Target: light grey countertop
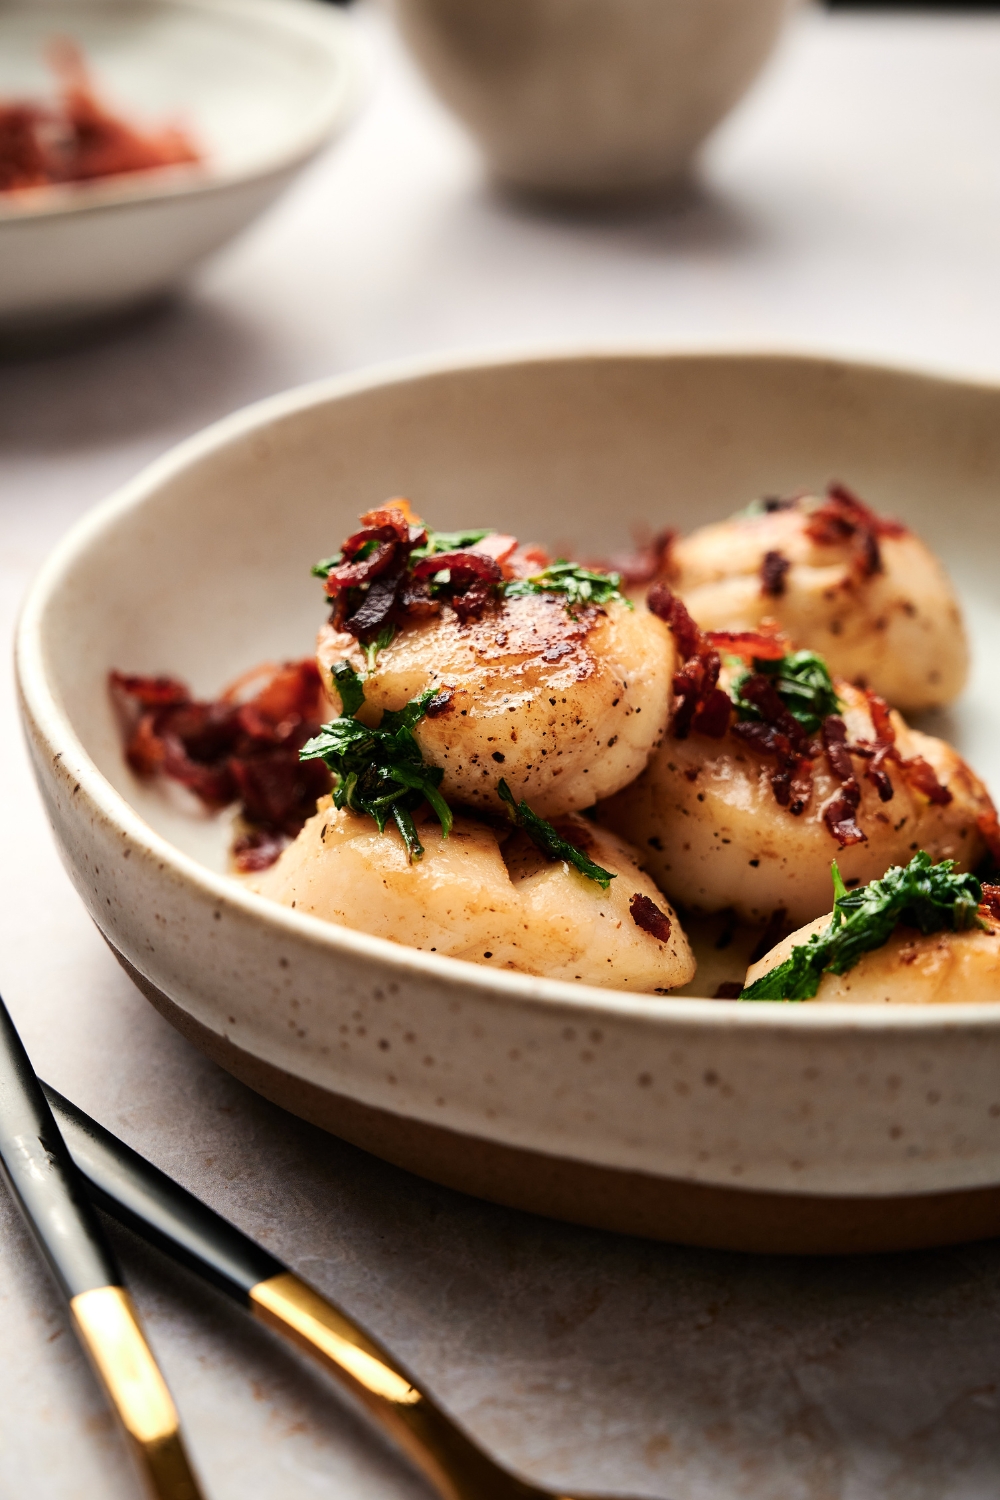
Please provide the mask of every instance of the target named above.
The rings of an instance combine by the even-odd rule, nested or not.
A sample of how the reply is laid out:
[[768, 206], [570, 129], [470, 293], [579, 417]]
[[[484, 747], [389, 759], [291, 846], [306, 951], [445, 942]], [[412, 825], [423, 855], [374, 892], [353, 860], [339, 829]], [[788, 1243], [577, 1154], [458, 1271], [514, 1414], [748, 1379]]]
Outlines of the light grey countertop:
[[[175, 440], [247, 401], [313, 377], [431, 351], [616, 344], [820, 348], [1000, 379], [1000, 17], [800, 15], [760, 86], [712, 142], [699, 185], [683, 203], [613, 217], [551, 215], [491, 196], [470, 146], [427, 96], [376, 15], [359, 14], [377, 65], [373, 102], [345, 144], [315, 165], [263, 223], [201, 274], [184, 299], [91, 348], [0, 366], [0, 609], [8, 640], [26, 584], [49, 548], [78, 515]], [[61, 871], [28, 770], [6, 663], [0, 699], [4, 824], [0, 985], [41, 1074], [338, 1299], [406, 1359], [483, 1442], [531, 1476], [564, 1486], [692, 1500], [982, 1500], [1000, 1492], [1000, 1248], [989, 1245], [875, 1261], [768, 1261], [649, 1245], [519, 1215], [422, 1183], [282, 1114], [209, 1064], [150, 1009], [113, 962]], [[119, 1232], [114, 1235], [212, 1500], [417, 1496], [423, 1487], [303, 1363], [192, 1279]], [[5, 1195], [0, 1194], [0, 1492], [6, 1500], [124, 1500], [138, 1493], [102, 1400], [69, 1331], [66, 1314]]]

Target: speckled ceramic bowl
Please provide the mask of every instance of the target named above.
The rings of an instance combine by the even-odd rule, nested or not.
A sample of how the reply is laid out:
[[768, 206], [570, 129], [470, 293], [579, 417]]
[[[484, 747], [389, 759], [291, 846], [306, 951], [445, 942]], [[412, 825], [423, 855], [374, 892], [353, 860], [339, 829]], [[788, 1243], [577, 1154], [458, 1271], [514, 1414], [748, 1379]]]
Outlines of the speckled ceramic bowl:
[[313, 156], [345, 129], [361, 98], [363, 65], [351, 21], [330, 7], [299, 0], [0, 0], [0, 98], [50, 98], [54, 83], [45, 65], [46, 48], [56, 36], [77, 42], [92, 69], [99, 96], [128, 119], [152, 127], [175, 121], [189, 130], [205, 155], [204, 163], [0, 195], [0, 349], [54, 340], [158, 297], [263, 212]]
[[24, 721], [42, 794], [70, 875], [99, 928], [147, 996], [208, 1054], [271, 1098], [354, 1142], [425, 1175], [487, 1197], [583, 1222], [702, 1244], [781, 1250], [888, 1249], [1000, 1232], [1000, 1006], [847, 1008], [640, 997], [491, 971], [324, 924], [251, 895], [224, 875], [220, 828], [175, 811], [127, 771], [105, 686], [109, 667], [180, 673], [206, 694], [258, 659], [306, 652], [322, 609], [308, 566], [347, 531], [361, 507], [400, 492], [443, 527], [485, 521], [526, 536], [600, 550], [641, 519], [687, 527], [729, 512], [756, 494], [846, 479], [877, 504], [910, 520], [942, 553], [960, 584], [977, 646], [973, 685], [944, 728], [999, 785], [995, 569], [1000, 540], [1000, 389], [816, 359], [762, 356], [603, 355], [402, 371], [334, 381], [264, 402], [183, 444], [79, 523], [48, 562], [25, 605], [16, 652]]

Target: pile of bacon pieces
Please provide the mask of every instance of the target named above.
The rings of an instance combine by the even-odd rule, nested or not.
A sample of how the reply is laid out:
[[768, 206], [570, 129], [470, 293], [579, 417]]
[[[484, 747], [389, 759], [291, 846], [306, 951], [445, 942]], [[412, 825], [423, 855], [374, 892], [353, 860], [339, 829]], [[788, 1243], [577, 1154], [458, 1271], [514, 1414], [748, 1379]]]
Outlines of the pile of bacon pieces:
[[[851, 571], [859, 582], [881, 573], [883, 568], [879, 539], [907, 535], [907, 528], [897, 521], [880, 516], [844, 485], [836, 482], [829, 485], [824, 501], [807, 515], [805, 533], [815, 544], [822, 546], [848, 546], [851, 559]], [[596, 565], [618, 571], [627, 585], [640, 586], [657, 580], [676, 581], [677, 573], [672, 554], [677, 535], [676, 530], [668, 529], [657, 534], [630, 553], [614, 556]], [[767, 551], [761, 562], [761, 585], [764, 596], [780, 598], [785, 592], [790, 560], [779, 551]], [[788, 498], [771, 497], [763, 499], [762, 508], [765, 513], [798, 509], [807, 496], [801, 495]]]
[[299, 761], [298, 751], [331, 715], [315, 661], [307, 659], [281, 666], [266, 664], [238, 680], [216, 702], [195, 701], [185, 683], [168, 677], [147, 677], [111, 672], [111, 692], [125, 726], [127, 761], [140, 776], [164, 775], [184, 785], [212, 812], [239, 802], [241, 828], [232, 848], [236, 868], [245, 873], [269, 867], [314, 811], [317, 799], [331, 789], [330, 775], [322, 761]]
[[[874, 785], [882, 802], [893, 800], [894, 788], [887, 767], [894, 763], [909, 785], [938, 806], [952, 801], [952, 793], [939, 782], [931, 765], [921, 757], [903, 758], [898, 749], [887, 703], [869, 689], [866, 695], [875, 733], [872, 742], [848, 743], [846, 724], [837, 713], [825, 717], [818, 736], [811, 737], [782, 702], [770, 677], [755, 671], [740, 686], [741, 697], [755, 706], [760, 720], [739, 720], [730, 696], [718, 685], [723, 651], [758, 661], [780, 660], [792, 647], [776, 628], [753, 632], [701, 631], [680, 599], [660, 582], [650, 590], [647, 607], [672, 629], [681, 663], [673, 678], [675, 705], [670, 732], [679, 740], [693, 733], [720, 740], [729, 732], [772, 763], [769, 780], [777, 803], [795, 816], [802, 815], [812, 798], [814, 761], [823, 754], [841, 790], [823, 809], [824, 823], [841, 848], [866, 841], [867, 836], [855, 820], [862, 795], [852, 756], [864, 762], [864, 777]], [[981, 830], [996, 858], [1000, 853], [1000, 834], [995, 818], [980, 818]]]
[[403, 498], [361, 516], [361, 528], [343, 543], [339, 561], [328, 571], [325, 588], [332, 603], [331, 624], [366, 644], [375, 641], [384, 629], [439, 613], [445, 601], [452, 606], [462, 623], [477, 617], [498, 594], [498, 585], [507, 580], [528, 577], [544, 568], [551, 559], [540, 547], [519, 547], [516, 537], [495, 533], [463, 550], [436, 554], [413, 562], [411, 554], [428, 541], [428, 532]]
[[52, 105], [26, 100], [0, 101], [0, 193], [113, 176], [202, 160], [201, 154], [184, 131], [172, 126], [153, 132], [140, 130], [118, 117], [98, 100], [81, 54], [73, 44], [61, 39], [49, 48], [49, 60], [60, 84], [59, 100]]

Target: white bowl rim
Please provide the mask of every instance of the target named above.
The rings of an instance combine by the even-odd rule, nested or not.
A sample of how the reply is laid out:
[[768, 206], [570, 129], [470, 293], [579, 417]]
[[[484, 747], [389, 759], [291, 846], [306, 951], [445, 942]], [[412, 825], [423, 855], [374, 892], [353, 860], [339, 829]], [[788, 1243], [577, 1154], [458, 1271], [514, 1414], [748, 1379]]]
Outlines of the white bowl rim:
[[355, 116], [370, 86], [371, 63], [357, 27], [343, 13], [316, 0], [154, 0], [160, 8], [203, 12], [235, 18], [248, 15], [285, 32], [299, 34], [323, 49], [335, 69], [314, 124], [283, 149], [260, 154], [256, 162], [237, 169], [216, 169], [211, 162], [162, 167], [79, 183], [59, 184], [25, 191], [24, 195], [0, 194], [0, 226], [37, 222], [41, 219], [93, 214], [130, 205], [216, 192], [287, 172], [309, 160]]
[[471, 373], [510, 366], [606, 360], [795, 361], [820, 367], [833, 365], [892, 376], [917, 377], [992, 393], [1000, 399], [1000, 382], [942, 374], [931, 369], [778, 347], [663, 347], [611, 344], [440, 354], [377, 364], [349, 374], [327, 377], [266, 397], [214, 422], [169, 449], [79, 519], [54, 548], [36, 576], [22, 605], [15, 636], [15, 663], [19, 693], [47, 742], [61, 751], [62, 764], [111, 825], [210, 899], [269, 925], [287, 937], [330, 952], [344, 951], [436, 981], [451, 990], [491, 991], [517, 1007], [565, 1015], [574, 1010], [591, 1016], [612, 1012], [646, 1022], [685, 1023], [714, 1030], [734, 1026], [760, 1034], [781, 1034], [804, 1028], [813, 1033], [836, 1035], [858, 1031], [932, 1035], [967, 1027], [1000, 1029], [1000, 1005], [983, 1002], [870, 1006], [830, 1003], [816, 1005], [769, 1001], [740, 1004], [707, 998], [640, 994], [508, 972], [412, 948], [294, 911], [244, 888], [236, 879], [211, 871], [155, 831], [110, 784], [87, 753], [46, 678], [42, 639], [45, 611], [81, 550], [183, 469], [272, 422], [333, 400], [433, 375]]

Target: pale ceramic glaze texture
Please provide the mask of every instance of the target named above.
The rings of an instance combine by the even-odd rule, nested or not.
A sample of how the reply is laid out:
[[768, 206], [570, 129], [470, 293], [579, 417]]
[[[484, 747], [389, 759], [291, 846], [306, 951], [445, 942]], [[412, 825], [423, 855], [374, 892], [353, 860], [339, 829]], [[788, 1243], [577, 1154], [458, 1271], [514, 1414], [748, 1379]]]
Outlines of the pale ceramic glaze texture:
[[790, 0], [520, 0], [390, 0], [403, 34], [438, 93], [478, 138], [494, 171], [512, 185], [559, 194], [614, 194], [668, 185], [681, 175], [704, 138], [745, 91], [772, 49]]
[[67, 35], [82, 45], [101, 99], [141, 125], [180, 120], [204, 152], [204, 163], [15, 195], [0, 194], [0, 338], [107, 315], [162, 293], [264, 211], [307, 161], [346, 126], [359, 98], [361, 64], [352, 30], [340, 14], [293, 0], [117, 0], [48, 0], [28, 4], [17, 2], [0, 7], [0, 96], [50, 97], [53, 86], [43, 60], [52, 35]]
[[[100, 929], [135, 968], [202, 1026], [309, 1083], [403, 1117], [559, 1157], [700, 1183], [793, 1193], [874, 1195], [978, 1187], [1000, 1182], [1000, 1014], [986, 1006], [872, 1008], [720, 1004], [705, 1000], [641, 998], [490, 972], [329, 926], [259, 899], [221, 875], [224, 829], [173, 810], [125, 768], [103, 680], [108, 667], [176, 671], [207, 692], [254, 660], [305, 651], [322, 608], [307, 565], [338, 541], [362, 506], [402, 491], [438, 525], [490, 521], [528, 537], [570, 536], [583, 549], [610, 545], [632, 519], [693, 526], [761, 491], [820, 484], [834, 471], [920, 529], [944, 554], [975, 620], [988, 594], [999, 520], [989, 503], [1000, 469], [1000, 390], [828, 362], [776, 357], [607, 356], [545, 360], [330, 383], [250, 408], [174, 451], [80, 524], [50, 560], [27, 603], [19, 633], [18, 672], [35, 770], [70, 873]], [[977, 694], [984, 703], [995, 687], [982, 673], [950, 728], [989, 779], [995, 767], [975, 731]], [[967, 536], [951, 524], [955, 505], [976, 521]]]

